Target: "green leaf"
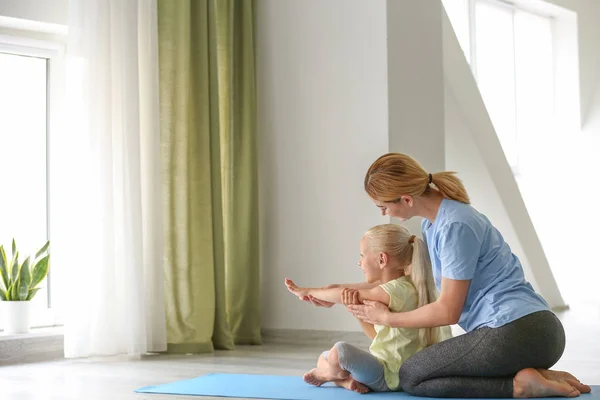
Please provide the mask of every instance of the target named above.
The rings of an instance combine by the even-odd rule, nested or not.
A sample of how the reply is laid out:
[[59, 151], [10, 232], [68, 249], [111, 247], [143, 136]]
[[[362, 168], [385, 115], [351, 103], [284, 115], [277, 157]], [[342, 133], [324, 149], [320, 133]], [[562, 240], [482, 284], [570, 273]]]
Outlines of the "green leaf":
[[32, 300], [35, 295], [41, 288], [33, 288], [35, 289], [30, 289], [26, 299], [28, 301]]
[[13, 284], [11, 289], [10, 298], [11, 301], [18, 301], [19, 299], [19, 280], [17, 277], [17, 279]]
[[18, 252], [15, 252], [13, 260], [10, 269], [11, 278], [12, 282], [16, 282], [19, 276], [20, 272], [20, 266], [18, 260]]
[[48, 273], [49, 267], [49, 254], [36, 263], [33, 269], [32, 277], [31, 282], [29, 287], [32, 289], [36, 287], [45, 278]]
[[23, 301], [27, 298], [32, 277], [30, 267], [30, 257], [28, 257], [23, 263], [20, 269], [19, 288], [19, 299]]
[[13, 260], [17, 252], [17, 249], [15, 240], [13, 237], [12, 244], [12, 252]]
[[3, 246], [0, 246], [0, 273], [3, 286], [6, 290], [10, 286], [8, 269], [9, 267], [5, 251]]
[[15, 283], [11, 284], [9, 288], [7, 289], [5, 293], [7, 298], [7, 301], [12, 301], [11, 292], [12, 294], [12, 288], [14, 284]]
[[0, 290], [0, 299], [4, 301], [7, 301], [7, 295], [5, 291], [4, 290]]
[[45, 245], [37, 252], [34, 260], [37, 259], [48, 250], [50, 242], [48, 240]]
[[31, 266], [30, 257], [28, 257], [23, 263], [21, 267], [20, 276], [20, 281], [26, 285], [28, 291], [32, 276], [31, 273]]

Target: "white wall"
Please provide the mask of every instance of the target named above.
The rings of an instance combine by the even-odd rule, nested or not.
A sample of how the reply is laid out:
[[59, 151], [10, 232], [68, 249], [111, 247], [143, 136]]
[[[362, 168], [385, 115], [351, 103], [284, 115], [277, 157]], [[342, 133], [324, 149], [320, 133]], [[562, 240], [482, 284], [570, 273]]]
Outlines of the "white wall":
[[[443, 7], [440, 1], [405, 0], [387, 0], [387, 33], [389, 136], [390, 151], [409, 154], [418, 161], [425, 170], [433, 173], [445, 170], [444, 95], [443, 38], [441, 23]], [[411, 232], [420, 233], [421, 218], [414, 218], [404, 224]]]
[[15, 18], [61, 25], [68, 25], [68, 6], [69, 0], [0, 0], [0, 16]]
[[362, 180], [369, 165], [379, 156], [388, 151], [388, 140], [386, 34], [386, 0], [366, 2], [362, 0], [259, 0], [257, 6], [257, 50], [260, 178], [263, 321], [263, 328], [343, 330], [359, 330], [358, 323], [341, 307], [317, 309], [288, 294], [283, 279], [288, 276], [301, 285], [320, 286], [328, 283], [362, 281], [364, 277], [357, 265], [360, 237], [370, 226], [385, 222], [363, 191]]

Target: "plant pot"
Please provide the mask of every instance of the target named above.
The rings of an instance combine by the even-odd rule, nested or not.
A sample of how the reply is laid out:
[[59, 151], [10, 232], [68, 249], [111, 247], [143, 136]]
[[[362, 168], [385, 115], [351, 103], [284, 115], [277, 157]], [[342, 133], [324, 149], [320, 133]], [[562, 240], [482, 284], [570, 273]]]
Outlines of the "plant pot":
[[2, 326], [5, 334], [16, 334], [29, 333], [30, 329], [30, 301], [0, 301], [2, 320]]

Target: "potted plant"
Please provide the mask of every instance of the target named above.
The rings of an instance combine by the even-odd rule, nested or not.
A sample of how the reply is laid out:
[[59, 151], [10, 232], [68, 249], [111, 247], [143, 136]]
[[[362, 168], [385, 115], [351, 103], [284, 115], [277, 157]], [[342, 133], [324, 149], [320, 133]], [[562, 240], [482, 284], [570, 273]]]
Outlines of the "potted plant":
[[29, 332], [30, 326], [30, 302], [40, 289], [38, 286], [48, 274], [49, 266], [48, 241], [33, 257], [29, 256], [21, 264], [15, 241], [13, 238], [12, 245], [12, 257], [9, 262], [4, 247], [0, 245], [0, 296], [2, 308], [1, 313], [3, 317], [3, 328], [5, 333], [12, 334]]

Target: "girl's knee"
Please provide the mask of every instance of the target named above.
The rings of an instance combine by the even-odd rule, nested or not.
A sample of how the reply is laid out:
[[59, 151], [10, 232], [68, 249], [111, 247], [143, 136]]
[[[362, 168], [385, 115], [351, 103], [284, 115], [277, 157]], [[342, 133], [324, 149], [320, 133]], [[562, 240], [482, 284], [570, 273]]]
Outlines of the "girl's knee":
[[328, 355], [329, 351], [324, 351], [319, 357], [317, 361], [317, 368], [324, 368], [328, 367], [329, 364], [328, 359]]
[[346, 357], [347, 350], [350, 345], [346, 342], [341, 341], [336, 343], [335, 344], [331, 350], [329, 355], [334, 354], [334, 359], [336, 364], [339, 365], [343, 364]]
[[404, 391], [410, 394], [414, 394], [414, 390], [419, 384], [419, 375], [418, 373], [419, 369], [417, 363], [411, 362], [409, 358], [402, 366], [399, 371], [399, 375], [400, 385]]

